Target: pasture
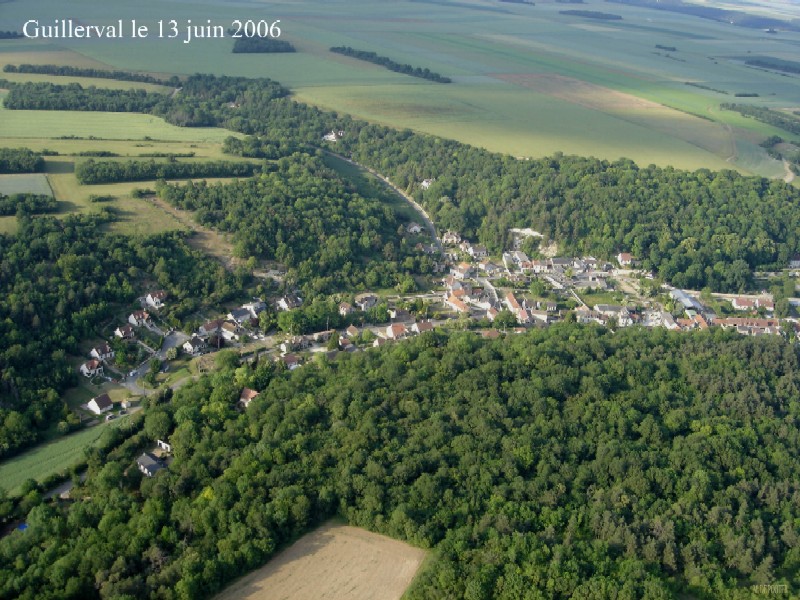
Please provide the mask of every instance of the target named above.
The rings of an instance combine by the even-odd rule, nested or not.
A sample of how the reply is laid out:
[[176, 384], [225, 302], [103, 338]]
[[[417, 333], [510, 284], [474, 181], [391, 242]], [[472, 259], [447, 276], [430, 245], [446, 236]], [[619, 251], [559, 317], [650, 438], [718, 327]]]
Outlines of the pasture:
[[425, 552], [402, 542], [357, 528], [330, 522], [304, 536], [273, 558], [262, 568], [238, 580], [217, 596], [215, 600], [265, 600], [279, 598], [286, 600], [315, 600], [321, 598], [329, 600], [399, 600], [417, 572], [425, 556]]
[[[793, 59], [800, 34], [785, 32], [776, 35], [683, 15], [591, 0], [586, 5], [622, 15], [622, 21], [602, 22], [559, 14], [564, 4], [545, 2], [530, 5], [478, 0], [455, 3], [362, 1], [355, 3], [281, 3], [256, 15], [250, 3], [233, 7], [209, 1], [198, 5], [150, 0], [124, 7], [88, 0], [75, 5], [73, 16], [96, 22], [123, 17], [154, 23], [169, 9], [170, 18], [214, 21], [225, 25], [233, 18], [280, 18], [283, 36], [299, 49], [295, 54], [246, 55], [230, 53], [232, 40], [127, 40], [0, 43], [0, 53], [35, 54], [38, 48], [48, 57], [38, 62], [64, 62], [144, 71], [185, 74], [197, 72], [270, 77], [292, 88], [298, 100], [390, 125], [428, 132], [520, 156], [542, 156], [557, 151], [615, 159], [624, 155], [639, 162], [682, 167], [733, 168], [775, 177], [776, 169], [761, 150], [749, 151], [777, 129], [717, 108], [743, 91], [759, 95], [736, 100], [776, 108], [798, 108], [800, 101], [796, 77], [748, 67], [742, 57], [749, 55]], [[376, 51], [397, 61], [427, 68], [453, 78], [454, 83], [444, 85], [425, 82], [327, 51], [334, 44]], [[23, 2], [6, 3], [0, 25], [25, 16]], [[39, 1], [42, 14], [59, 15], [60, 4], [52, 0]], [[128, 130], [150, 124], [141, 120], [120, 126]], [[179, 132], [164, 132], [151, 137], [169, 140]], [[54, 60], [53, 52], [64, 52], [62, 61]], [[689, 81], [711, 89], [686, 86]], [[7, 126], [0, 115], [0, 132]], [[739, 151], [744, 140], [749, 152]]]

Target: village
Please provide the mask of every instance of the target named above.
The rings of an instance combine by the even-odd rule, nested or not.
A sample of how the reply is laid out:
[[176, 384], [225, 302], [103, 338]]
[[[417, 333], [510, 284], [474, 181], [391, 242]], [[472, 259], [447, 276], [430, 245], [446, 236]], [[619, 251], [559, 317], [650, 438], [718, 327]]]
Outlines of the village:
[[[254, 298], [206, 321], [193, 331], [180, 332], [165, 326], [158, 315], [169, 303], [168, 292], [153, 289], [140, 299], [142, 309], [131, 312], [124, 323], [117, 324], [110, 341], [94, 345], [78, 371], [88, 379], [104, 378], [127, 388], [129, 397], [144, 396], [161, 384], [179, 385], [182, 377], [167, 375], [172, 365], [183, 365], [182, 378], [210, 369], [206, 355], [225, 348], [238, 350], [243, 359], [252, 361], [266, 357], [292, 371], [319, 354], [327, 360], [421, 335], [438, 328], [474, 329], [488, 339], [566, 320], [615, 328], [638, 326], [679, 331], [705, 330], [716, 326], [750, 336], [775, 335], [800, 338], [800, 325], [796, 319], [777, 318], [772, 294], [746, 295], [706, 294], [657, 283], [653, 275], [638, 269], [637, 257], [621, 251], [612, 263], [591, 257], [558, 257], [550, 249], [531, 259], [521, 248], [527, 238], [540, 236], [530, 229], [513, 231], [514, 247], [493, 260], [484, 246], [463, 239], [459, 233], [447, 230], [435, 244], [418, 242], [417, 249], [437, 257], [438, 276], [423, 293], [383, 295], [368, 292], [347, 296], [338, 303], [339, 329], [330, 327], [317, 331], [274, 331], [274, 321], [262, 320], [262, 313], [302, 312], [305, 301], [295, 293], [271, 299]], [[80, 407], [92, 415], [109, 419], [127, 412], [132, 403], [126, 399], [115, 402], [104, 392]], [[128, 372], [117, 354], [124, 344], [135, 347], [136, 366]], [[413, 221], [405, 226], [408, 234], [420, 238], [426, 228]], [[244, 409], [254, 397], [252, 390], [243, 390], [239, 406]], [[800, 269], [800, 259], [792, 262], [792, 269]]]

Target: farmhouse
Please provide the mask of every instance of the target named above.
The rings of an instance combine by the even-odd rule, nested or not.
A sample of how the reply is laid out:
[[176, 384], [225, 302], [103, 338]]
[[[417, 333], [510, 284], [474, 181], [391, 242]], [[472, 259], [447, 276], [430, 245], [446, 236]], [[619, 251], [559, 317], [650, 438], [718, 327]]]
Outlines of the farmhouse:
[[200, 335], [209, 336], [213, 335], [217, 335], [220, 333], [222, 326], [225, 321], [221, 319], [216, 319], [203, 324], [198, 330]]
[[388, 311], [391, 320], [398, 322], [405, 322], [414, 321], [413, 317], [407, 310], [394, 308]]
[[446, 304], [456, 311], [460, 313], [469, 313], [470, 311], [469, 307], [461, 300], [455, 296], [451, 295], [446, 299]]
[[146, 304], [154, 308], [159, 309], [163, 306], [166, 299], [168, 295], [166, 291], [162, 290], [148, 293], [145, 299]]
[[135, 326], [143, 326], [150, 321], [150, 314], [143, 310], [138, 310], [140, 311], [135, 311], [129, 315], [128, 320], [128, 324]]
[[417, 322], [412, 325], [412, 331], [417, 334], [420, 334], [428, 331], [432, 331], [435, 327], [431, 321], [420, 321], [422, 322]]
[[446, 245], [455, 245], [461, 242], [461, 237], [459, 233], [451, 231], [448, 231], [443, 234], [442, 239], [442, 243]]
[[451, 268], [451, 273], [456, 279], [463, 280], [472, 276], [473, 272], [471, 265], [463, 262], [455, 267]]
[[400, 323], [395, 323], [388, 326], [386, 332], [386, 337], [393, 340], [400, 339], [406, 336], [408, 332], [404, 324]]
[[81, 374], [87, 377], [92, 377], [98, 375], [103, 375], [104, 368], [100, 360], [94, 359], [88, 361], [81, 365], [80, 370]]
[[467, 251], [473, 259], [480, 259], [488, 257], [488, 252], [485, 246], [476, 244], [469, 247]]
[[90, 350], [90, 356], [98, 360], [105, 361], [109, 359], [114, 358], [115, 353], [107, 343], [96, 346]]
[[355, 297], [355, 304], [361, 311], [365, 311], [371, 308], [377, 304], [378, 300], [377, 296], [371, 294], [365, 293], [367, 294], [361, 294]]
[[631, 254], [626, 252], [622, 252], [617, 255], [617, 262], [622, 266], [630, 266], [634, 265], [636, 261]]
[[235, 340], [233, 341], [238, 341], [240, 337], [241, 328], [235, 323], [227, 321], [224, 321], [221, 327], [221, 334], [224, 339], [228, 341]]
[[110, 411], [113, 406], [112, 402], [108, 394], [101, 394], [101, 395], [91, 399], [87, 405], [88, 409], [97, 415]]
[[166, 467], [164, 463], [154, 455], [148, 452], [144, 452], [137, 460], [137, 466], [142, 473], [148, 477], [152, 477], [159, 471]]

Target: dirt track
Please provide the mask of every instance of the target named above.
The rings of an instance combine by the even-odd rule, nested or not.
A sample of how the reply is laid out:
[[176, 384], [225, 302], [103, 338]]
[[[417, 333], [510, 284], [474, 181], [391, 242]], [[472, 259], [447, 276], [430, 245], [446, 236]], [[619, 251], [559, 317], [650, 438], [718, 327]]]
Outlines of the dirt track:
[[237, 581], [217, 596], [215, 600], [398, 600], [414, 577], [425, 555], [424, 551], [393, 539], [350, 526], [329, 523], [308, 534], [276, 556], [263, 567]]

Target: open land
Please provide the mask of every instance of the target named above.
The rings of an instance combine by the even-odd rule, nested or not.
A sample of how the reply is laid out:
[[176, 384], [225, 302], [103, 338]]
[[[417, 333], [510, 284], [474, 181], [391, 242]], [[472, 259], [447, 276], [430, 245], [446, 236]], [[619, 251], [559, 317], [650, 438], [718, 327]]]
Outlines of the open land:
[[[780, 130], [717, 108], [720, 103], [734, 101], [734, 93], [756, 93], [759, 97], [735, 99], [772, 108], [797, 108], [800, 104], [796, 77], [746, 66], [742, 57], [749, 54], [791, 60], [800, 41], [800, 34], [785, 32], [772, 34], [688, 16], [631, 6], [602, 4], [602, 9], [623, 16], [622, 21], [602, 22], [559, 14], [562, 4], [541, 2], [534, 6], [478, 0], [461, 3], [400, 2], [390, 4], [368, 0], [355, 3], [285, 3], [276, 5], [269, 18], [280, 18], [283, 36], [297, 47], [298, 53], [261, 55], [231, 54], [231, 39], [205, 39], [186, 44], [165, 40], [38, 43], [26, 40], [0, 43], [0, 62], [16, 60], [151, 71], [154, 65], [167, 74], [203, 71], [221, 74], [271, 77], [291, 87], [299, 100], [383, 123], [437, 134], [519, 156], [542, 156], [556, 151], [614, 159], [625, 155], [639, 162], [690, 168], [732, 168], [780, 178], [783, 168], [756, 145]], [[101, 21], [120, 18], [162, 19], [166, 5], [176, 19], [201, 18], [225, 24], [232, 18], [230, 7], [208, 2], [195, 6], [146, 0], [135, 7], [97, 5], [89, 0], [75, 4], [75, 17]], [[394, 60], [429, 68], [455, 80], [447, 85], [429, 83], [329, 52], [335, 44], [380, 51]], [[22, 2], [5, 4], [0, 27], [25, 16]], [[40, 1], [42, 11], [58, 15], [58, 4], [51, 0]], [[236, 17], [253, 18], [249, 4], [240, 5]], [[713, 89], [686, 86], [687, 81]], [[674, 53], [654, 47], [675, 47]]]
[[217, 600], [263, 600], [280, 598], [287, 600], [395, 600], [401, 598], [425, 557], [425, 552], [402, 542], [357, 528], [333, 523], [329, 523], [301, 538], [287, 549], [276, 556], [264, 567], [244, 577], [217, 596]]

